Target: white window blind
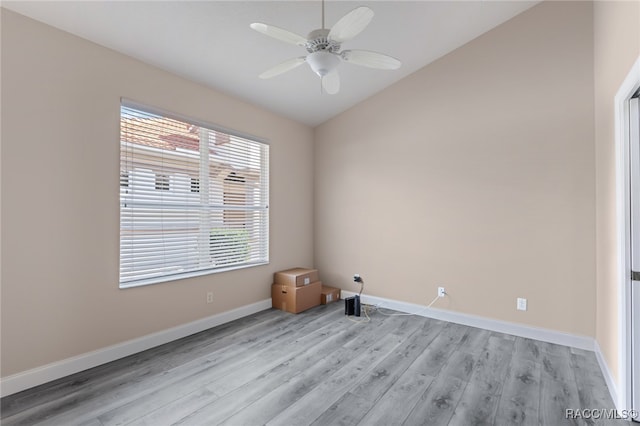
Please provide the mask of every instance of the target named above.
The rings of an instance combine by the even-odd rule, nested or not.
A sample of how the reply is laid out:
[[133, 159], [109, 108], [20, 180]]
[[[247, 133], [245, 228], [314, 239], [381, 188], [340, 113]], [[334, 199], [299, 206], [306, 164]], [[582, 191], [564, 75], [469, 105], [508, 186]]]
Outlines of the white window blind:
[[268, 205], [269, 193], [269, 146], [264, 143], [213, 129], [194, 123], [144, 111], [123, 103], [121, 107], [120, 176], [120, 287], [127, 287], [177, 279], [184, 277], [268, 263], [269, 229]]

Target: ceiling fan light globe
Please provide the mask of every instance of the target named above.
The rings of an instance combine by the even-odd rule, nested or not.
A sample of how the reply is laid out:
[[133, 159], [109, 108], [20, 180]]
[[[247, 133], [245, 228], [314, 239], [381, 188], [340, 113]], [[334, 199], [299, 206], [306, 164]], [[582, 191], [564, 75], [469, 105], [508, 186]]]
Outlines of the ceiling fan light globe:
[[318, 76], [323, 77], [332, 71], [337, 67], [340, 62], [340, 58], [335, 54], [330, 52], [324, 51], [318, 51], [309, 54], [306, 58], [306, 62], [309, 64], [311, 68]]

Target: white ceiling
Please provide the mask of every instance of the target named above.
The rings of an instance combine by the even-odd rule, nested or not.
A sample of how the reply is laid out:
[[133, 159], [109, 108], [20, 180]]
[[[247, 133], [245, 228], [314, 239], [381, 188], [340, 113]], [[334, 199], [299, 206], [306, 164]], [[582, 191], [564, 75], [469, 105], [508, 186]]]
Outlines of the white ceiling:
[[401, 59], [403, 66], [397, 71], [376, 70], [345, 63], [340, 64], [341, 89], [338, 95], [321, 94], [318, 77], [305, 65], [268, 80], [262, 80], [257, 77], [261, 72], [283, 61], [306, 53], [303, 48], [281, 42], [251, 30], [248, 25], [253, 22], [262, 22], [280, 27], [304, 36], [321, 26], [321, 1], [275, 1], [2, 1], [4, 7], [221, 91], [243, 99], [308, 125], [315, 126], [338, 114], [534, 5], [539, 1], [373, 1], [326, 1], [326, 26], [330, 28], [341, 16], [358, 6], [367, 5], [376, 13], [370, 25], [354, 39], [343, 43], [342, 49], [360, 49], [377, 51]]

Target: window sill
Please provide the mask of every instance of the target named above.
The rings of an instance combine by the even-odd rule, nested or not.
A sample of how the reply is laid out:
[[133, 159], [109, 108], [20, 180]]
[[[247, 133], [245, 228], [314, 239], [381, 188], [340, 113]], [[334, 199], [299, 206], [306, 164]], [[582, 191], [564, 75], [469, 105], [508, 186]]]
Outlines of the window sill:
[[254, 267], [259, 266], [268, 265], [269, 261], [256, 263], [212, 269], [182, 273], [162, 276], [139, 280], [124, 283], [120, 283], [119, 288], [124, 289], [134, 288], [144, 286], [174, 281], [207, 275], [215, 274]]

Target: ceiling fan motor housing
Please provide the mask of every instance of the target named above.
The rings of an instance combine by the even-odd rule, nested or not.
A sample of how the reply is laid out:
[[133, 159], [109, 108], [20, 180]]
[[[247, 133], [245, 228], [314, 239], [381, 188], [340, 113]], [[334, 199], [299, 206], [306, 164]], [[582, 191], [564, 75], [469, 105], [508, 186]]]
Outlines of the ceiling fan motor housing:
[[308, 36], [308, 40], [305, 47], [310, 54], [306, 57], [306, 61], [314, 72], [319, 76], [323, 77], [335, 69], [340, 64], [340, 59], [337, 53], [340, 48], [340, 43], [328, 39], [329, 30], [325, 29], [319, 29], [311, 32]]
[[311, 53], [319, 51], [328, 51], [333, 53], [337, 53], [340, 48], [340, 43], [333, 41], [328, 39], [329, 30], [325, 29], [319, 29], [313, 31], [309, 34], [307, 38], [308, 40], [305, 46], [308, 52]]

